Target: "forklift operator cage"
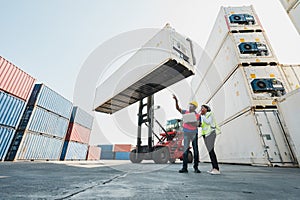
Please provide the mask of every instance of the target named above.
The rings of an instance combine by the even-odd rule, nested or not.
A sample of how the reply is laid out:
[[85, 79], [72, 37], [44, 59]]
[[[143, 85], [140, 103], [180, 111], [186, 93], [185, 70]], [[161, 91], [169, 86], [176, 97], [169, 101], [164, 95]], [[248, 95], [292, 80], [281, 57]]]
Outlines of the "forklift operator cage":
[[116, 112], [173, 84], [194, 74], [194, 69], [195, 61], [192, 41], [175, 32], [175, 31], [168, 25], [161, 30], [121, 66], [109, 77], [101, 84], [97, 87], [95, 97], [94, 106], [94, 110], [100, 112], [111, 114]]

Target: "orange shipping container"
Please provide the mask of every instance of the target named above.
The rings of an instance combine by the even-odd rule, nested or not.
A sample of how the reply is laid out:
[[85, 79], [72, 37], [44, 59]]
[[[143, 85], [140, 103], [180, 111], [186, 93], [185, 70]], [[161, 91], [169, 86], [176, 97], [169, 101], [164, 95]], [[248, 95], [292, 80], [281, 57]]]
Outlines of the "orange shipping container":
[[89, 143], [89, 141], [91, 130], [84, 127], [76, 123], [69, 123], [69, 125], [67, 133], [65, 140], [68, 141], [74, 141], [87, 144]]
[[115, 144], [114, 147], [113, 152], [130, 152], [132, 147], [132, 145], [130, 144]]
[[100, 160], [101, 148], [97, 146], [90, 146], [88, 147], [87, 160]]
[[0, 90], [2, 90], [12, 95], [22, 99], [26, 101], [29, 97], [34, 85], [35, 79], [28, 74], [23, 71], [2, 57], [0, 55]]

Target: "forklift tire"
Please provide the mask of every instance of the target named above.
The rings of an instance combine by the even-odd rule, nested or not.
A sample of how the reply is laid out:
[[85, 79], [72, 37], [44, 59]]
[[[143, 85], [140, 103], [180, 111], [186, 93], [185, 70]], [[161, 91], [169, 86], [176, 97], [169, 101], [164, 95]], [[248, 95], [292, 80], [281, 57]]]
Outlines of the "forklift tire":
[[193, 155], [191, 151], [188, 151], [188, 163], [192, 163], [193, 161]]
[[130, 161], [133, 163], [139, 163], [144, 159], [142, 159], [140, 154], [137, 154], [135, 149], [131, 151], [130, 154]]
[[166, 164], [169, 160], [170, 157], [168, 148], [164, 147], [163, 148], [155, 149], [157, 150], [153, 151], [153, 159], [156, 164]]

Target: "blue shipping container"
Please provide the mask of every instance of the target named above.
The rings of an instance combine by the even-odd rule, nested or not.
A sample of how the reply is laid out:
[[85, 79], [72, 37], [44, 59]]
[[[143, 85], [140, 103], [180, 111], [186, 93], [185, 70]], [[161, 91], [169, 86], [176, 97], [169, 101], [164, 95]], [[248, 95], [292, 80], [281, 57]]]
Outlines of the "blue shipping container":
[[63, 138], [65, 137], [68, 127], [69, 121], [65, 118], [39, 107], [27, 107], [27, 108], [22, 118], [19, 128], [21, 130], [27, 130], [39, 133], [42, 133], [51, 135]]
[[130, 158], [130, 152], [115, 152], [115, 159], [118, 160], [129, 160]]
[[64, 145], [60, 159], [61, 160], [86, 160], [86, 157], [88, 149], [88, 145], [86, 144], [79, 143], [71, 141], [66, 141], [65, 140]]
[[113, 145], [111, 144], [106, 144], [104, 145], [98, 145], [98, 147], [101, 147], [101, 152], [112, 152], [113, 150]]
[[28, 105], [33, 106], [31, 105], [36, 105], [64, 117], [68, 119], [70, 119], [72, 111], [72, 103], [68, 100], [59, 94], [43, 84], [35, 84], [34, 88], [29, 100]]
[[94, 117], [82, 109], [76, 106], [74, 107], [73, 108], [72, 113], [70, 121], [71, 122], [79, 124], [89, 129], [93, 129], [92, 128]]
[[105, 152], [104, 150], [104, 152], [101, 150], [100, 160], [111, 160], [115, 159], [115, 152]]
[[0, 126], [0, 159], [1, 161], [4, 160], [11, 143], [12, 140], [14, 136], [15, 132], [15, 130], [11, 128], [8, 127]]
[[58, 160], [60, 156], [63, 144], [63, 140], [61, 139], [50, 137], [46, 135], [33, 133], [29, 132], [25, 132], [24, 134], [23, 132], [23, 140], [18, 149], [17, 154], [15, 158], [15, 160]]
[[8, 126], [11, 127], [16, 128], [18, 124], [22, 114], [26, 106], [24, 101], [8, 94], [2, 91], [0, 91], [0, 125]]

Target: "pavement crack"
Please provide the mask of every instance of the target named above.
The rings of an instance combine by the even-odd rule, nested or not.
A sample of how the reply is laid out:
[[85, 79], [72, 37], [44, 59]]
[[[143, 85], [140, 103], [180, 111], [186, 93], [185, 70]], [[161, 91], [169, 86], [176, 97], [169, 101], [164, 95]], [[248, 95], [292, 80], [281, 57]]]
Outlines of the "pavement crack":
[[109, 179], [104, 181], [105, 182], [95, 184], [86, 188], [80, 190], [66, 196], [61, 198], [57, 198], [54, 200], [62, 200], [70, 198], [78, 194], [86, 191], [100, 185], [104, 185], [113, 181], [113, 180], [117, 180], [116, 179], [125, 177], [127, 174], [126, 172], [125, 174], [121, 174], [113, 177]]

